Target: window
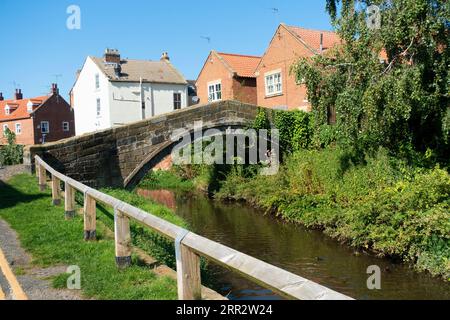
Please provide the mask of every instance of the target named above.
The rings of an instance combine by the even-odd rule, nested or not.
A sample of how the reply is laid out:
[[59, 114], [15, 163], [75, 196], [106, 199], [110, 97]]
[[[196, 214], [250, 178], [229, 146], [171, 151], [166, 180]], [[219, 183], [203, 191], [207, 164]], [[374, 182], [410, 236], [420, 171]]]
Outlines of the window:
[[9, 129], [7, 124], [4, 124], [3, 127], [3, 135], [6, 136], [6, 132], [8, 128]]
[[50, 133], [49, 132], [49, 122], [47, 121], [42, 121], [40, 126], [41, 128], [41, 133], [46, 134]]
[[63, 122], [62, 124], [63, 130], [64, 132], [68, 132], [70, 130], [69, 123], [70, 122]]
[[7, 104], [5, 107], [5, 113], [6, 115], [10, 115], [10, 108]]
[[267, 74], [265, 78], [265, 82], [266, 96], [276, 95], [278, 94], [282, 94], [282, 79], [281, 72], [274, 72], [276, 73]]
[[100, 87], [100, 83], [99, 74], [96, 74], [95, 77], [95, 88], [97, 91]]
[[101, 102], [100, 98], [98, 98], [96, 104], [96, 113], [97, 117], [100, 117], [101, 115]]
[[208, 97], [209, 102], [217, 101], [222, 100], [222, 92], [221, 83], [220, 81], [218, 82], [208, 84], [208, 89], [209, 99]]
[[22, 134], [21, 133], [21, 125], [20, 123], [16, 123], [15, 126], [15, 133], [18, 135]]
[[174, 110], [178, 110], [181, 109], [181, 93], [175, 93], [173, 94], [174, 104]]

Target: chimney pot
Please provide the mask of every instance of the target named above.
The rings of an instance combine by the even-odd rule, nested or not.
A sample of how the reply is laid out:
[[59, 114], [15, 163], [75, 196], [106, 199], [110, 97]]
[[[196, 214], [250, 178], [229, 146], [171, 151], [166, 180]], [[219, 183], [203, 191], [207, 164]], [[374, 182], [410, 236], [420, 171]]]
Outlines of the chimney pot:
[[23, 99], [23, 95], [21, 89], [16, 89], [15, 96], [14, 95], [15, 100], [21, 100]]
[[170, 56], [169, 58], [168, 52], [163, 52], [162, 57], [161, 55], [161, 60], [171, 61], [170, 60]]
[[111, 49], [107, 48], [105, 51], [104, 58], [105, 63], [111, 63], [120, 64], [121, 59], [120, 56], [120, 52], [116, 49]]
[[52, 87], [51, 92], [53, 94], [59, 94], [59, 90], [57, 85], [56, 83], [52, 83]]
[[0, 94], [0, 101], [4, 101], [3, 93], [1, 91]]

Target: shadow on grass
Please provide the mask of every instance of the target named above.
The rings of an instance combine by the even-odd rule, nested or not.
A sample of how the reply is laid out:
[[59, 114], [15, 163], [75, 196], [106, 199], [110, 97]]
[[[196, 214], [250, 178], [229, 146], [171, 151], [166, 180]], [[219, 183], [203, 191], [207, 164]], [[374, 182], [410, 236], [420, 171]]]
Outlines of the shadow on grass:
[[13, 207], [20, 203], [29, 203], [48, 196], [45, 194], [27, 194], [20, 191], [6, 183], [0, 183], [0, 210], [8, 208]]

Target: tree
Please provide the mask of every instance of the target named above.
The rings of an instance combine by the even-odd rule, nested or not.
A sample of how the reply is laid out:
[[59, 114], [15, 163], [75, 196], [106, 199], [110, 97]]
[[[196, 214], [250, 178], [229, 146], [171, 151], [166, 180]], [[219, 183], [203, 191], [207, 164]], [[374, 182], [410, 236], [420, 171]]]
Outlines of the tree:
[[[442, 155], [449, 151], [449, 119], [450, 65], [449, 50], [450, 2], [443, 0], [376, 0], [371, 2], [363, 0], [327, 0], [327, 10], [330, 15], [333, 25], [342, 40], [342, 44], [328, 51], [323, 55], [301, 60], [293, 66], [293, 71], [299, 80], [305, 79], [315, 119], [317, 130], [329, 130], [329, 116], [335, 112], [336, 118], [334, 129], [340, 142], [363, 147], [384, 146], [397, 151], [399, 147], [407, 145], [416, 150], [423, 151], [429, 148], [440, 151]], [[381, 23], [377, 29], [369, 28], [367, 11], [368, 5], [376, 5], [380, 11]], [[388, 57], [383, 61], [379, 60], [383, 53]]]
[[0, 148], [0, 165], [11, 165], [20, 164], [23, 159], [23, 146], [18, 145], [15, 143], [16, 139], [15, 135], [8, 127], [4, 132], [5, 136], [7, 139], [8, 144]]

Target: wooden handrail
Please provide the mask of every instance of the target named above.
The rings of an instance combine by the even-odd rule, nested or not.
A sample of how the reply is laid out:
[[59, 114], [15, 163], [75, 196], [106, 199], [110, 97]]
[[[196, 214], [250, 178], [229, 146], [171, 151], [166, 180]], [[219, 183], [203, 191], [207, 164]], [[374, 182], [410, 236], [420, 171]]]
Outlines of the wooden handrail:
[[[262, 261], [223, 245], [198, 235], [97, 190], [93, 189], [58, 172], [36, 155], [35, 160], [36, 169], [41, 189], [46, 180], [46, 170], [52, 175], [52, 188], [59, 188], [59, 181], [64, 182], [66, 186], [66, 194], [70, 195], [69, 203], [66, 207], [66, 217], [68, 217], [67, 208], [73, 210], [73, 188], [84, 194], [85, 240], [95, 240], [95, 203], [98, 202], [114, 208], [115, 224], [116, 261], [120, 268], [129, 266], [131, 262], [131, 245], [128, 219], [132, 219], [175, 242], [177, 261], [178, 296], [180, 300], [201, 299], [200, 256], [212, 261], [240, 275], [289, 299], [312, 300], [352, 300], [352, 298], [297, 275]], [[52, 193], [54, 205], [59, 204], [56, 198], [60, 191], [55, 189]]]

